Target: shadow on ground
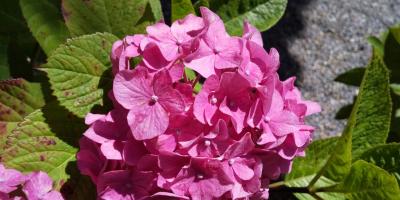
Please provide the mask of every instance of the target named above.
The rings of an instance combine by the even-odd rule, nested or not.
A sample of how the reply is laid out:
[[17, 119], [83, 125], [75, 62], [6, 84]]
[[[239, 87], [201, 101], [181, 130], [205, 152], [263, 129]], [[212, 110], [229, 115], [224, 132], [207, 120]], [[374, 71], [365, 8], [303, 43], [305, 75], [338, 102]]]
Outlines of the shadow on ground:
[[[301, 10], [305, 9], [313, 0], [289, 0], [285, 14], [279, 22], [269, 30], [262, 33], [265, 48], [268, 49], [273, 47], [277, 49], [280, 55], [281, 66], [279, 70], [279, 74], [282, 81], [292, 76], [296, 76], [299, 79], [301, 64], [297, 62], [289, 52], [288, 47], [293, 39], [300, 36], [300, 34], [304, 29], [304, 25], [303, 18], [301, 14]], [[301, 51], [301, 49], [298, 50]]]

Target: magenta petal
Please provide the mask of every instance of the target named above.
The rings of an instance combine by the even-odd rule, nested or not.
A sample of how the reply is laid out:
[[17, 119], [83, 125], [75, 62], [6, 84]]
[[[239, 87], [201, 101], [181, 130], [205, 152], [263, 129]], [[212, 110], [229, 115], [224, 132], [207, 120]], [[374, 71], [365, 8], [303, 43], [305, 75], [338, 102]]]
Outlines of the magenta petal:
[[141, 142], [133, 140], [129, 140], [125, 145], [123, 151], [123, 158], [126, 163], [133, 166], [137, 165], [139, 161], [143, 156], [147, 154], [147, 151], [143, 144]]
[[103, 154], [107, 159], [114, 160], [122, 160], [122, 153], [124, 146], [123, 142], [110, 140], [106, 142], [101, 145], [101, 150]]
[[139, 107], [129, 111], [128, 116], [128, 123], [131, 129], [133, 135], [135, 139], [140, 140], [152, 139], [153, 138], [164, 133], [167, 129], [169, 121], [169, 117], [167, 113], [164, 109], [158, 102], [153, 105], [147, 105]]
[[189, 188], [189, 192], [192, 198], [193, 199], [210, 200], [221, 197], [222, 195], [231, 189], [231, 185], [222, 185], [217, 179], [213, 178], [209, 178], [209, 179], [202, 180], [194, 184], [191, 184]]
[[245, 38], [256, 43], [261, 46], [263, 46], [263, 43], [261, 33], [253, 26], [250, 23], [246, 21], [244, 23], [243, 38]]
[[154, 78], [154, 94], [158, 97], [158, 101], [164, 108], [167, 112], [172, 113], [179, 113], [183, 112], [185, 108], [185, 104], [183, 99], [179, 92], [173, 88], [172, 87], [172, 81], [170, 76], [167, 71], [161, 71], [155, 75]]
[[120, 72], [116, 75], [114, 80], [113, 91], [115, 98], [124, 108], [129, 109], [140, 107], [149, 103], [152, 93], [150, 86], [152, 81], [147, 77], [145, 70], [138, 70], [130, 71], [126, 70]]
[[52, 191], [48, 193], [43, 196], [40, 200], [64, 200], [64, 199], [60, 192], [56, 191]]
[[235, 173], [240, 179], [245, 180], [250, 180], [254, 175], [254, 171], [248, 166], [246, 164], [244, 159], [240, 159], [239, 157], [239, 159], [235, 159], [234, 164], [233, 162], [232, 167]]
[[51, 179], [46, 173], [42, 172], [35, 172], [30, 175], [30, 176], [29, 180], [24, 184], [23, 190], [28, 199], [37, 200], [42, 199], [42, 197], [52, 190], [53, 181]]
[[224, 158], [228, 159], [238, 157], [246, 154], [252, 150], [253, 150], [254, 146], [255, 146], [252, 140], [251, 135], [252, 134], [248, 133], [244, 135], [240, 141], [237, 141], [228, 147], [224, 154]]

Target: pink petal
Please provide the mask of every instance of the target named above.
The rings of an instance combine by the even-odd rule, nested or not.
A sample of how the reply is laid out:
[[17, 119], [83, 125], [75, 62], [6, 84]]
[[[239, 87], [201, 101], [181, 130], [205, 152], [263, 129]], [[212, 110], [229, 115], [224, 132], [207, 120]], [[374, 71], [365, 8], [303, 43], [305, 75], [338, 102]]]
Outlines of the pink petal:
[[151, 139], [160, 135], [164, 133], [167, 129], [169, 121], [168, 113], [164, 109], [158, 102], [153, 105], [144, 105], [140, 107], [136, 107], [136, 108], [129, 111], [128, 116], [128, 123], [131, 129], [133, 135], [136, 140], [142, 140]]
[[128, 109], [132, 109], [143, 106], [148, 104], [152, 96], [152, 92], [150, 87], [151, 81], [147, 76], [146, 72], [143, 70], [138, 70], [130, 71], [126, 70], [120, 72], [116, 75], [114, 79], [113, 90], [115, 98], [124, 108]]
[[142, 143], [138, 141], [133, 140], [129, 140], [125, 145], [123, 151], [123, 158], [126, 163], [133, 166], [137, 165], [139, 161], [142, 157], [148, 153], [146, 149]]
[[122, 153], [124, 146], [123, 142], [110, 140], [106, 142], [101, 145], [101, 150], [103, 154], [107, 159], [112, 160], [122, 160]]
[[179, 113], [183, 112], [185, 108], [185, 104], [182, 97], [178, 92], [178, 91], [172, 88], [172, 81], [167, 71], [159, 71], [154, 77], [154, 94], [158, 97], [158, 101], [164, 108], [167, 112], [174, 113]]
[[253, 26], [247, 21], [245, 21], [244, 24], [243, 36], [242, 37], [254, 42], [261, 46], [263, 46], [263, 43], [261, 33]]
[[53, 181], [51, 179], [46, 173], [42, 172], [35, 172], [30, 175], [30, 179], [25, 183], [22, 190], [28, 198], [29, 199], [41, 199], [46, 194], [50, 191], [52, 190]]
[[254, 172], [250, 167], [246, 165], [245, 161], [241, 159], [235, 159], [234, 163], [233, 163], [232, 167], [235, 173], [240, 179], [245, 180], [249, 180], [254, 177]]
[[205, 42], [201, 40], [198, 49], [192, 54], [186, 57], [185, 62], [185, 66], [197, 72], [204, 77], [207, 78], [212, 75], [215, 74], [215, 68], [214, 70], [215, 62], [215, 57], [216, 57], [212, 50], [213, 49], [210, 49]]
[[242, 138], [240, 141], [237, 141], [228, 147], [224, 154], [224, 158], [227, 159], [238, 157], [246, 154], [252, 150], [253, 150], [254, 146], [255, 146], [253, 142], [251, 137], [251, 133], [246, 133]]

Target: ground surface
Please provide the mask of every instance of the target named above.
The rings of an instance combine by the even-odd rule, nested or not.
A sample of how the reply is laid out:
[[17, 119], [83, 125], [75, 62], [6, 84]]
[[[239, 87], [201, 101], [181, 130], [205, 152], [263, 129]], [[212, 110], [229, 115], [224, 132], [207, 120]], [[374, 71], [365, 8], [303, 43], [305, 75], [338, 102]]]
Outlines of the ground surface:
[[343, 128], [345, 121], [334, 120], [335, 115], [339, 108], [351, 102], [357, 91], [355, 87], [350, 87], [333, 81], [336, 76], [352, 68], [366, 65], [371, 54], [371, 50], [366, 40], [369, 35], [378, 35], [388, 27], [400, 22], [400, 0], [289, 0], [289, 4], [284, 18], [273, 28], [263, 34], [266, 47], [276, 46], [281, 54], [282, 65], [281, 76], [283, 78], [294, 75], [298, 77], [298, 84], [305, 98], [320, 102], [323, 109], [322, 113], [309, 118], [310, 123], [317, 127], [315, 138], [337, 135]]

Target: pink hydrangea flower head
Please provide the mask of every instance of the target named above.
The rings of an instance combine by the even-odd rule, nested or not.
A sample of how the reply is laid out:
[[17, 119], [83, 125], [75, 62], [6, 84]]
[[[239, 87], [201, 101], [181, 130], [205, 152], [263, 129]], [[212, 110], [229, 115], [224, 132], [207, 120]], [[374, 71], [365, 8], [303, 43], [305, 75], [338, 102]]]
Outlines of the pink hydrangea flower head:
[[[189, 15], [169, 26], [161, 22], [146, 28], [147, 34], [128, 36], [114, 44], [111, 55], [114, 75], [113, 88], [110, 94], [114, 107], [108, 114], [88, 114], [85, 121], [89, 127], [80, 142], [81, 148], [77, 155], [78, 165], [82, 173], [89, 176], [96, 185], [99, 199], [247, 199], [255, 199], [268, 198], [268, 186], [271, 181], [290, 171], [293, 159], [298, 156], [304, 156], [306, 148], [311, 141], [314, 128], [305, 124], [305, 119], [308, 115], [319, 112], [320, 108], [317, 103], [303, 99], [300, 92], [294, 85], [294, 77], [282, 82], [277, 73], [280, 64], [278, 51], [272, 48], [268, 51], [264, 49], [261, 33], [248, 22], [244, 22], [244, 28], [242, 37], [235, 37], [228, 34], [220, 17], [203, 6], [200, 17]], [[140, 61], [136, 66], [131, 66], [133, 58]], [[201, 89], [195, 88], [198, 83], [202, 84]], [[188, 69], [195, 71], [194, 78]]]

